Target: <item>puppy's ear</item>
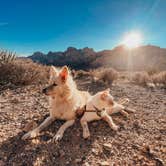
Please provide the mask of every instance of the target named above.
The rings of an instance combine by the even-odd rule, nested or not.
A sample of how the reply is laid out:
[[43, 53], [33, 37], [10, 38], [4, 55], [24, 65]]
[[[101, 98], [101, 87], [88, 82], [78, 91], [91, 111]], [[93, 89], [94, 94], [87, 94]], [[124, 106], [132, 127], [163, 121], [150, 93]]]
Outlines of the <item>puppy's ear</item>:
[[53, 66], [51, 66], [50, 69], [50, 81], [54, 80], [56, 77], [58, 73], [58, 70]]
[[103, 91], [101, 94], [100, 98], [102, 99], [100, 100], [106, 100], [106, 99], [108, 96], [108, 92], [107, 91]]
[[69, 74], [69, 71], [67, 66], [64, 66], [61, 71], [59, 75], [62, 81], [65, 82], [66, 82], [67, 79]]
[[105, 90], [104, 91], [108, 93], [110, 92], [110, 88], [108, 88]]

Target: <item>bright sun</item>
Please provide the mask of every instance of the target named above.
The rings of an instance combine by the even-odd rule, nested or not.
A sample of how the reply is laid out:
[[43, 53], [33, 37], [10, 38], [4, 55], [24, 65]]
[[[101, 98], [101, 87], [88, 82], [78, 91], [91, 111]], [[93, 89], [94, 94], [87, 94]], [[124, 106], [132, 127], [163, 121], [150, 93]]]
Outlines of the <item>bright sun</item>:
[[129, 47], [129, 49], [138, 47], [142, 42], [142, 37], [140, 33], [136, 32], [132, 32], [127, 34], [126, 33], [126, 37], [125, 35], [123, 42], [121, 43], [124, 44], [128, 49]]

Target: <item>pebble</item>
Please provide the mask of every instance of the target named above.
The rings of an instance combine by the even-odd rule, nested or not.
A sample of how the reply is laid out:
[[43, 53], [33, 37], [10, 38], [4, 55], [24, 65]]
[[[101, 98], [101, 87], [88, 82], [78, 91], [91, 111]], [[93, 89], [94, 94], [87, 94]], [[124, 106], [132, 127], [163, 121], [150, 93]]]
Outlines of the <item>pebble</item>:
[[59, 150], [60, 157], [64, 157], [65, 156], [65, 152], [63, 150]]
[[96, 127], [98, 123], [97, 122], [93, 122], [92, 125], [94, 127]]
[[77, 159], [74, 160], [76, 161], [74, 162], [79, 163], [83, 160], [79, 158]]
[[110, 164], [106, 161], [102, 161], [104, 162], [99, 162], [100, 166], [110, 166]]
[[106, 137], [104, 137], [103, 140], [106, 140]]
[[92, 148], [92, 153], [95, 153], [93, 154], [98, 155], [98, 151], [96, 149]]
[[27, 123], [23, 129], [22, 130], [26, 132], [27, 132], [37, 127], [37, 123], [34, 121], [30, 121], [32, 122]]
[[106, 143], [104, 145], [103, 143], [103, 148], [106, 150], [110, 151], [112, 148], [112, 144]]
[[82, 165], [85, 166], [89, 166], [91, 165], [87, 162], [86, 162]]

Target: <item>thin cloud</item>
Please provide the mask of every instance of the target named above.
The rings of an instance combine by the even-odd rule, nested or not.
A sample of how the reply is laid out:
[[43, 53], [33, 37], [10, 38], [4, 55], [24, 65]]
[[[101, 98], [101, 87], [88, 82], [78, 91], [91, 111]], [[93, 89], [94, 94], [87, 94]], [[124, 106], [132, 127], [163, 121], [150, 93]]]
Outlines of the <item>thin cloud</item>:
[[19, 56], [22, 57], [27, 57], [33, 54], [31, 53], [20, 53]]
[[10, 23], [4, 22], [0, 22], [0, 26], [5, 26], [9, 24]]

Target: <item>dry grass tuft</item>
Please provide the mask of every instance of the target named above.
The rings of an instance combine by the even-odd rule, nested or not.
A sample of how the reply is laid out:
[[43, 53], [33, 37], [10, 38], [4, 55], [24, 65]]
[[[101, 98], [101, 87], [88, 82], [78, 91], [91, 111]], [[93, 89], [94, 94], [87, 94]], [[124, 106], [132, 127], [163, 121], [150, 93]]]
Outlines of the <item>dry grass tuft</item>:
[[154, 74], [152, 77], [153, 82], [156, 86], [161, 87], [166, 87], [166, 71], [163, 71], [157, 74]]
[[2, 50], [0, 52], [0, 65], [9, 63], [13, 62], [16, 58], [16, 53], [11, 52]]
[[3, 85], [9, 84], [18, 85], [24, 85], [35, 84], [39, 84], [46, 83], [48, 79], [48, 67], [43, 66], [33, 62], [31, 60], [21, 59], [17, 59], [6, 63], [0, 64], [0, 84]]
[[91, 74], [93, 78], [93, 81], [102, 81], [108, 85], [112, 85], [112, 84], [118, 77], [118, 72], [112, 68], [101, 68], [99, 69], [98, 69], [91, 71]]
[[157, 68], [151, 67], [147, 69], [147, 72], [149, 76], [151, 76], [160, 72], [159, 71]]
[[139, 72], [135, 73], [133, 77], [132, 78], [132, 82], [136, 84], [149, 87], [153, 87], [154, 88], [155, 86], [160, 87], [166, 87], [166, 71], [162, 71], [162, 72], [157, 73], [159, 72], [153, 73], [155, 72], [148, 74], [148, 72]]
[[80, 70], [75, 71], [77, 70], [72, 70], [72, 74], [74, 78], [79, 79], [85, 77], [89, 77], [90, 75], [90, 74], [88, 71]]
[[136, 84], [144, 86], [147, 86], [148, 83], [152, 83], [152, 81], [150, 77], [147, 72], [137, 72], [137, 74], [136, 72], [132, 78], [132, 81]]

